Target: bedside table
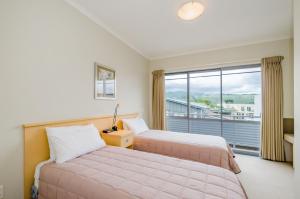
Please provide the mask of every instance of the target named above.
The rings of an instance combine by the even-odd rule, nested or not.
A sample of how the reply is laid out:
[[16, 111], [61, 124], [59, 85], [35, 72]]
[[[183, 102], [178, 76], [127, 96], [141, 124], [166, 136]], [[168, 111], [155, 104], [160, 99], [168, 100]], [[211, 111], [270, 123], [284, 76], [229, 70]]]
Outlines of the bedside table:
[[101, 132], [101, 137], [103, 138], [107, 145], [109, 145], [121, 147], [128, 148], [132, 148], [133, 141], [133, 137], [134, 137], [132, 132], [127, 130], [120, 130], [113, 132], [109, 133], [105, 133]]

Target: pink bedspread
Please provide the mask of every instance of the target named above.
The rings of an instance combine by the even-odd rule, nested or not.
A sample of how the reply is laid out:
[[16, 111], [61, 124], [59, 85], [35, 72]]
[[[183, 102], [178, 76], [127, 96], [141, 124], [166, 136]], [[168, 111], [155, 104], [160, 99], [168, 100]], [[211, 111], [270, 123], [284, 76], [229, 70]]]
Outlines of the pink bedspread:
[[137, 150], [154, 153], [190, 160], [201, 162], [203, 163], [220, 167], [233, 171], [235, 173], [239, 173], [240, 169], [233, 156], [233, 152], [226, 142], [225, 139], [219, 136], [215, 136], [196, 134], [191, 134], [171, 132], [165, 131], [154, 130], [150, 130], [139, 134], [135, 136], [134, 141], [133, 148]]
[[196, 162], [190, 161], [149, 153], [122, 148], [114, 147], [105, 147], [101, 149], [72, 160], [62, 164], [57, 164], [53, 163], [43, 166], [41, 170], [39, 190], [39, 199], [116, 199], [133, 198], [166, 199], [187, 198], [204, 199], [245, 199], [246, 196], [235, 174], [225, 169]]

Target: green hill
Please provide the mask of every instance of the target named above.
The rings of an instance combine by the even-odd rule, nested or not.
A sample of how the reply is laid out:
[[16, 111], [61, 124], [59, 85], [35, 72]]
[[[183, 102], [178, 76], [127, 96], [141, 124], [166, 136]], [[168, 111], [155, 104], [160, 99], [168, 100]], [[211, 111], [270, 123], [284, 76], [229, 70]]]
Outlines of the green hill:
[[[191, 95], [191, 102], [195, 102], [200, 104], [204, 104], [209, 106], [214, 108], [217, 104], [221, 104], [220, 103], [221, 98], [219, 94], [206, 94], [196, 93]], [[255, 96], [255, 94], [223, 94], [223, 101], [228, 104], [254, 104]], [[166, 97], [168, 98], [187, 101], [187, 93], [182, 91], [174, 91], [172, 92], [168, 92], [166, 93]]]

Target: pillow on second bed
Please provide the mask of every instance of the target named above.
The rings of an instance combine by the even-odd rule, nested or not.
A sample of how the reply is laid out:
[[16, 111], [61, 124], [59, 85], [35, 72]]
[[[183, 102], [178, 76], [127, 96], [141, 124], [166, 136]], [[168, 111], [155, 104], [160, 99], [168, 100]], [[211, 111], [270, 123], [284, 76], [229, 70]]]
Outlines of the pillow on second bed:
[[98, 149], [105, 146], [105, 142], [101, 138], [99, 134], [98, 130], [95, 126], [91, 124], [92, 125], [78, 126], [56, 127], [46, 128], [49, 145], [50, 151], [50, 158], [58, 163], [62, 163], [68, 160], [70, 160], [79, 156], [90, 152]]
[[149, 130], [148, 126], [147, 125], [143, 119], [139, 118], [135, 118], [133, 119], [123, 119], [122, 122], [123, 120], [123, 125], [124, 129], [131, 130], [133, 133], [138, 134], [145, 131]]

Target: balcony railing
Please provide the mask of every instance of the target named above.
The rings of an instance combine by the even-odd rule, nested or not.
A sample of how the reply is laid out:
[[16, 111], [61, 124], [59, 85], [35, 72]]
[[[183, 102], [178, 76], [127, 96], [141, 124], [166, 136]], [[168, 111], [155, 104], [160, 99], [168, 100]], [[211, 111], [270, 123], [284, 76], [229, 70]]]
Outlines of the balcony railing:
[[254, 152], [258, 154], [260, 146], [260, 119], [258, 118], [248, 117], [250, 118], [245, 117], [237, 119], [234, 115], [231, 119], [229, 115], [225, 117], [222, 122], [217, 116], [201, 118], [193, 117], [189, 118], [185, 116], [174, 116], [166, 115], [167, 128], [168, 130], [177, 132], [201, 134], [212, 135], [223, 136], [226, 140], [234, 149], [242, 151], [250, 151]]

